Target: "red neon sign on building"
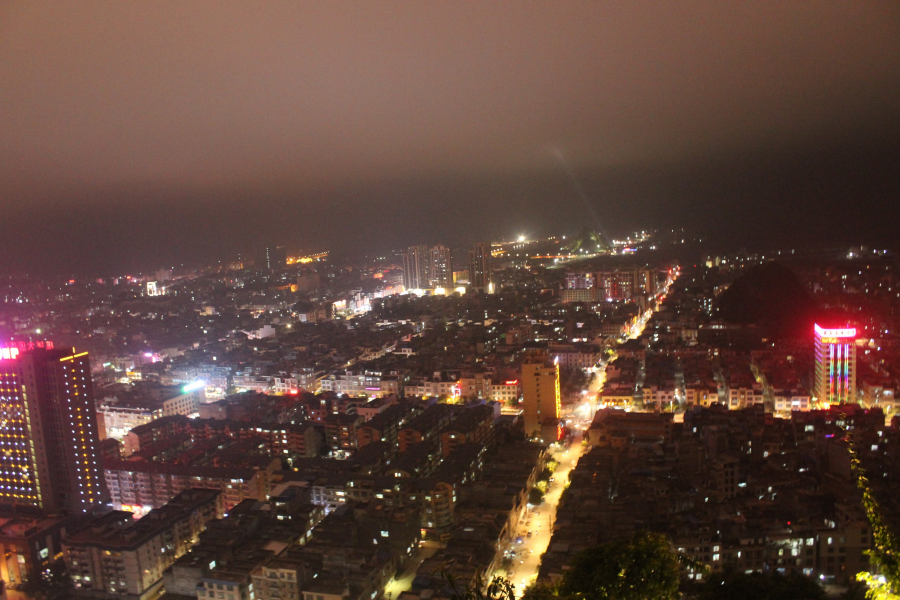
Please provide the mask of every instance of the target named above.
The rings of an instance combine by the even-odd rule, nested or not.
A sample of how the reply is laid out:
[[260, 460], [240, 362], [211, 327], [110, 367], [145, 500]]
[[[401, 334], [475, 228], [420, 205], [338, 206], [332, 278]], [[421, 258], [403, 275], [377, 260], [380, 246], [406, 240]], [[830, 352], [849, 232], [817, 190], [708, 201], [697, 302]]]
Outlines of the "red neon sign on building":
[[40, 348], [43, 349], [53, 349], [54, 345], [52, 341], [13, 341], [0, 348], [0, 359], [7, 360], [16, 359], [21, 352]]
[[19, 349], [15, 347], [4, 347], [0, 349], [0, 359], [8, 360], [9, 359], [16, 359], [19, 353]]

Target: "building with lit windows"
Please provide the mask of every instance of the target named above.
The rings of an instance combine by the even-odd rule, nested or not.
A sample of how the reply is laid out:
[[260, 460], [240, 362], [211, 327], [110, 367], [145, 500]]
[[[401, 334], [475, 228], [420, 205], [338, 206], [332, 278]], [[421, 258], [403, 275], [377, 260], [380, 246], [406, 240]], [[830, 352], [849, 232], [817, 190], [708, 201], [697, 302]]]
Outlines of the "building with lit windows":
[[29, 600], [24, 592], [17, 589], [35, 570], [46, 570], [62, 551], [61, 540], [64, 532], [78, 522], [79, 515], [49, 516], [37, 509], [24, 509], [20, 507], [5, 507], [0, 510], [0, 581], [0, 587], [4, 588], [3, 600]]
[[560, 296], [562, 302], [587, 302], [629, 300], [635, 297], [650, 297], [658, 292], [656, 271], [644, 268], [631, 267], [619, 269], [594, 272], [569, 272], [566, 276]]
[[88, 354], [70, 348], [56, 349], [48, 342], [40, 347], [9, 347], [0, 349], [0, 504], [31, 506], [50, 512], [86, 510], [109, 501], [99, 462], [99, 436]]
[[407, 251], [402, 253], [403, 271], [403, 285], [407, 290], [418, 289], [424, 289], [429, 287], [429, 276], [428, 271], [429, 253], [427, 245], [410, 246]]
[[541, 432], [542, 424], [548, 419], [559, 419], [560, 415], [561, 396], [559, 382], [559, 369], [557, 364], [550, 364], [541, 358], [533, 358], [522, 364], [522, 404], [524, 420], [525, 434], [529, 436]]
[[486, 291], [492, 291], [492, 249], [490, 243], [477, 243], [469, 253], [469, 284], [476, 288], [482, 288]]
[[285, 246], [267, 246], [260, 249], [257, 260], [258, 267], [270, 271], [286, 268], [287, 263], [287, 252]]
[[565, 285], [565, 289], [569, 290], [582, 289], [590, 289], [596, 287], [596, 277], [594, 273], [586, 272], [571, 272], [566, 274]]
[[147, 281], [146, 284], [146, 295], [151, 297], [160, 296], [165, 294], [165, 288], [156, 281]]
[[428, 255], [429, 256], [428, 265], [429, 288], [452, 288], [453, 280], [451, 253], [450, 249], [445, 246], [437, 245], [430, 249]]
[[275, 472], [281, 468], [281, 459], [273, 458], [267, 464], [250, 467], [230, 467], [196, 466], [146, 461], [106, 460], [104, 464], [106, 483], [110, 490], [113, 508], [140, 513], [145, 513], [154, 508], [160, 508], [181, 492], [190, 488], [211, 489], [221, 491], [227, 512], [247, 498], [262, 501], [266, 499], [270, 482]]
[[219, 491], [206, 489], [186, 489], [162, 507], [153, 510], [137, 521], [132, 512], [116, 511], [99, 514], [65, 536], [62, 547], [67, 570], [79, 595], [101, 598], [105, 597], [144, 600], [156, 597], [161, 591], [164, 571], [180, 557], [191, 550], [209, 521], [222, 518], [224, 511], [223, 497]]
[[815, 336], [815, 397], [820, 402], [831, 404], [856, 402], [856, 329], [847, 327], [843, 328], [824, 328], [816, 324], [814, 328]]
[[200, 381], [183, 386], [179, 385], [165, 386], [147, 382], [140, 382], [133, 386], [135, 393], [101, 402], [96, 409], [100, 420], [99, 426], [105, 437], [123, 440], [131, 429], [166, 416], [180, 415], [191, 416], [199, 413], [201, 403], [206, 399], [204, 382]]
[[521, 396], [521, 386], [518, 380], [508, 380], [504, 381], [491, 381], [489, 396], [491, 400], [499, 402], [503, 404], [516, 404]]

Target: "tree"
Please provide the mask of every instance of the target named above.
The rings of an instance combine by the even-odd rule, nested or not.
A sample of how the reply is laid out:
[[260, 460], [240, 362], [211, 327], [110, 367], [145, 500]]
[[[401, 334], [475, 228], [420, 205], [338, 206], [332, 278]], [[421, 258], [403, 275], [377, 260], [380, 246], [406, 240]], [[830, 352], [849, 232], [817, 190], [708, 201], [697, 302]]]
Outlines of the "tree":
[[568, 398], [580, 396], [583, 389], [587, 388], [590, 383], [590, 378], [584, 370], [576, 367], [560, 367], [560, 384], [561, 394], [563, 398]]
[[533, 505], [539, 505], [543, 500], [544, 493], [539, 489], [535, 487], [530, 490], [528, 498], [528, 502]]
[[866, 600], [868, 588], [861, 580], [850, 584], [848, 588], [839, 598], [839, 600]]
[[678, 600], [681, 558], [670, 550], [668, 539], [664, 535], [647, 532], [638, 532], [629, 539], [612, 542], [586, 550], [575, 557], [569, 570], [565, 572], [554, 591], [554, 595], [563, 597], [576, 596], [585, 600]]
[[58, 598], [66, 598], [70, 596], [72, 587], [65, 564], [61, 559], [51, 563], [47, 570], [42, 570], [38, 567], [32, 568], [27, 580], [18, 586], [18, 590], [34, 600], [54, 600]]
[[441, 575], [446, 582], [451, 591], [451, 599], [456, 600], [515, 600], [514, 585], [508, 580], [499, 576], [494, 576], [490, 582], [486, 583], [484, 569], [480, 568], [467, 586], [462, 586], [444, 567], [440, 571]]
[[526, 589], [522, 600], [564, 600], [559, 594], [557, 587], [543, 584], [536, 584]]
[[704, 583], [695, 586], [686, 596], [694, 600], [819, 600], [825, 597], [825, 592], [816, 582], [809, 578], [798, 574], [780, 575], [765, 575], [761, 573], [747, 574], [735, 571], [712, 574]]
[[[878, 576], [871, 572], [857, 572], [857, 580], [866, 584], [868, 588], [867, 595], [868, 600], [900, 600], [900, 540], [887, 524], [882, 509], [870, 484], [857, 452], [855, 439], [848, 430], [844, 429], [851, 461], [851, 470], [857, 481], [857, 486], [863, 494], [862, 504], [872, 528], [873, 548], [868, 551], [873, 571], [880, 571], [882, 575]], [[840, 416], [846, 423], [845, 415]]]

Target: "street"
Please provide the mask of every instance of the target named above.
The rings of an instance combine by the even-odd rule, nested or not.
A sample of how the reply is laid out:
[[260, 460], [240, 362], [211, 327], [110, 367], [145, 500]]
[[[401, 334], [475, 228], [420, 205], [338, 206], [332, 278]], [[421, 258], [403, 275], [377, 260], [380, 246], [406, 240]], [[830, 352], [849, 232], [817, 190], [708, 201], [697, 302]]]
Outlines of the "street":
[[[552, 534], [552, 527], [556, 514], [556, 509], [572, 468], [576, 465], [583, 452], [581, 433], [579, 429], [569, 451], [561, 449], [556, 445], [551, 446], [551, 454], [560, 463], [552, 476], [554, 481], [550, 483], [543, 502], [532, 510], [523, 520], [517, 535], [522, 538], [522, 544], [513, 543], [509, 549], [516, 552], [510, 571], [507, 575], [508, 579], [515, 584], [517, 597], [521, 597], [526, 587], [532, 584], [537, 576], [542, 554], [547, 550]], [[528, 537], [529, 530], [533, 534]]]
[[[585, 449], [582, 445], [584, 425], [583, 421], [591, 419], [597, 408], [597, 394], [602, 391], [605, 381], [606, 359], [594, 369], [596, 376], [585, 392], [585, 402], [572, 410], [574, 439], [569, 449], [565, 450], [558, 444], [554, 444], [548, 449], [558, 464], [541, 504], [529, 510], [522, 520], [511, 545], [503, 550], [515, 552], [508, 572], [499, 571], [493, 574], [507, 577], [516, 587], [516, 596], [521, 598], [525, 589], [536, 581], [542, 556], [549, 546], [559, 500], [569, 478], [569, 473], [577, 464]], [[407, 571], [398, 579], [394, 580], [386, 587], [386, 598], [395, 598], [402, 592], [410, 588], [417, 568], [423, 559], [435, 553], [438, 547], [435, 542], [423, 543]], [[653, 312], [649, 310], [644, 312], [628, 333], [628, 338], [632, 339], [640, 335]], [[664, 294], [668, 292], [669, 286], [664, 287]], [[515, 538], [521, 538], [522, 543], [517, 543]]]
[[414, 556], [404, 572], [399, 578], [392, 579], [385, 588], [384, 598], [395, 599], [403, 592], [410, 589], [418, 568], [424, 559], [429, 558], [435, 554], [440, 547], [439, 543], [432, 541], [422, 541]]
[[[562, 450], [555, 444], [551, 447], [550, 451], [559, 464], [546, 493], [543, 502], [524, 518], [517, 536], [522, 539], [521, 545], [515, 542], [507, 549], [515, 552], [507, 578], [515, 585], [517, 597], [521, 597], [525, 589], [533, 583], [537, 577], [542, 556], [549, 546], [557, 508], [562, 493], [569, 478], [569, 473], [576, 465], [585, 450], [582, 444], [584, 426], [575, 423], [573, 430], [575, 437], [569, 450]], [[597, 408], [597, 394], [602, 391], [605, 381], [606, 359], [595, 370], [596, 376], [585, 393], [585, 403], [575, 408], [572, 412], [576, 422], [591, 418]], [[634, 339], [642, 333], [653, 311], [647, 309], [628, 332], [628, 339]], [[663, 295], [668, 294], [669, 284], [663, 289]], [[527, 537], [530, 530], [532, 537]]]

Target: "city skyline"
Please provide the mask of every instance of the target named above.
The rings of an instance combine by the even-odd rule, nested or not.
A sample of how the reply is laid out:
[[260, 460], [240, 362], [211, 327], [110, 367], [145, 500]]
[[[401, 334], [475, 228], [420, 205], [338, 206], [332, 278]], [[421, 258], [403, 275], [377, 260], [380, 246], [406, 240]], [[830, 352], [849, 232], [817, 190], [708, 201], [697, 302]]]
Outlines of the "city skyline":
[[900, 188], [900, 2], [886, 0], [783, 2], [596, 1], [488, 3], [125, 0], [103, 3], [0, 1], [0, 599], [7, 600], [509, 600], [900, 599]]

